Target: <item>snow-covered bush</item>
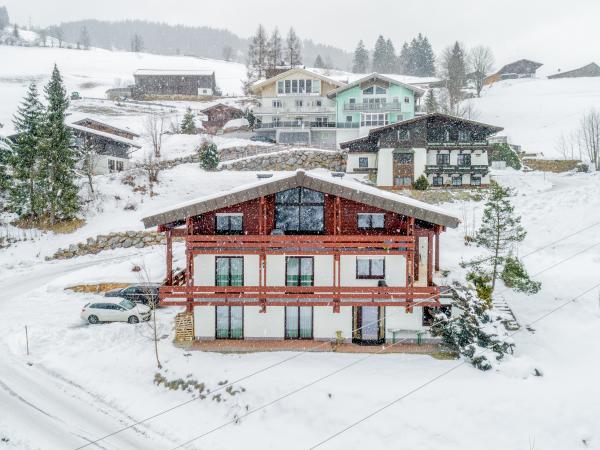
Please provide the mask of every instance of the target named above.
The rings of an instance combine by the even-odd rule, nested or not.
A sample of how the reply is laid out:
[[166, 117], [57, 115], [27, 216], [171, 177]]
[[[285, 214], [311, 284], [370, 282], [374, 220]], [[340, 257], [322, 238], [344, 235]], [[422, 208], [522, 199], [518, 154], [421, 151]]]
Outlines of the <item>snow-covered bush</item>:
[[204, 139], [199, 149], [200, 164], [203, 169], [208, 170], [215, 170], [219, 163], [219, 157], [216, 144], [208, 139]]
[[451, 287], [453, 298], [453, 308], [460, 309], [460, 316], [450, 317], [443, 313], [436, 314], [430, 329], [432, 336], [441, 338], [444, 345], [450, 350], [467, 359], [472, 365], [481, 370], [490, 370], [496, 361], [502, 360], [506, 354], [513, 352], [514, 345], [503, 324], [503, 313], [488, 308], [485, 301], [478, 298], [475, 291], [470, 287], [465, 287], [455, 281]]

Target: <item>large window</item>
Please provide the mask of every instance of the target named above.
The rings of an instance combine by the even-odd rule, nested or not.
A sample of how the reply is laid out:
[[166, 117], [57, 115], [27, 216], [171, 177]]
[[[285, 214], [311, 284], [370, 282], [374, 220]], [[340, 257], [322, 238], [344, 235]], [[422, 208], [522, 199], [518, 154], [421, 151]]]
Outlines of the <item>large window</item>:
[[395, 155], [394, 156], [395, 161], [399, 164], [412, 164], [413, 162], [413, 154], [407, 153], [399, 153]]
[[285, 309], [285, 339], [313, 339], [313, 308], [310, 306], [287, 306]]
[[474, 176], [472, 175], [470, 179], [470, 184], [473, 186], [481, 186], [481, 177], [479, 176]]
[[372, 86], [363, 90], [363, 95], [385, 95], [387, 92], [386, 88], [379, 86]]
[[275, 228], [282, 230], [287, 233], [292, 234], [315, 234], [322, 233], [324, 229], [324, 197], [323, 193], [304, 188], [296, 188], [277, 193], [275, 197], [276, 204], [275, 209]]
[[445, 154], [437, 154], [436, 158], [436, 162], [438, 166], [442, 166], [449, 165], [450, 161], [450, 155], [447, 153], [443, 153]]
[[385, 225], [385, 214], [381, 213], [357, 213], [357, 225], [359, 229], [383, 229]]
[[312, 286], [314, 281], [314, 262], [313, 257], [286, 257], [286, 286]]
[[457, 187], [462, 186], [462, 175], [452, 176], [452, 186]]
[[408, 186], [412, 186], [412, 177], [402, 176], [398, 176], [400, 177], [395, 177], [395, 186], [402, 186], [406, 187]]
[[368, 161], [368, 157], [359, 157], [358, 160], [359, 164], [359, 168], [368, 168], [369, 164]]
[[217, 234], [242, 234], [243, 230], [243, 213], [217, 213], [215, 219], [215, 230]]
[[216, 286], [243, 286], [243, 278], [244, 274], [243, 265], [243, 257], [216, 257]]
[[439, 307], [423, 307], [423, 311], [422, 324], [424, 326], [431, 326], [433, 323], [437, 314], [442, 313], [446, 315], [449, 319], [451, 316], [451, 305], [444, 305]]
[[385, 279], [385, 260], [383, 257], [379, 258], [356, 258], [356, 279]]
[[432, 180], [433, 182], [433, 186], [442, 186], [443, 184], [443, 177], [441, 176], [434, 176]]
[[388, 115], [384, 113], [362, 113], [361, 116], [361, 126], [380, 126], [387, 125], [388, 121]]
[[216, 332], [215, 337], [218, 339], [243, 339], [243, 306], [216, 306]]
[[297, 79], [293, 80], [281, 80], [277, 82], [277, 92], [279, 95], [292, 94], [320, 94], [321, 87], [320, 80], [302, 79]]
[[470, 166], [471, 164], [471, 154], [459, 154], [457, 160], [457, 164], [460, 166]]

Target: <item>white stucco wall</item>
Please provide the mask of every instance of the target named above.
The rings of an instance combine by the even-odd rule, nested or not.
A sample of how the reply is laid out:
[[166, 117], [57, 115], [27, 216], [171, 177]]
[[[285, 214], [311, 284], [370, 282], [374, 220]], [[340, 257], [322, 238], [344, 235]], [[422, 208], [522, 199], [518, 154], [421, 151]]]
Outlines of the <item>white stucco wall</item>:
[[244, 307], [244, 339], [284, 339], [284, 328], [285, 316], [284, 307], [280, 306], [267, 307], [265, 314], [260, 312], [260, 307]]
[[340, 313], [333, 313], [332, 307], [315, 307], [313, 310], [313, 317], [314, 321], [313, 328], [314, 339], [336, 339], [336, 331], [341, 331], [342, 338], [347, 341], [352, 340], [352, 307], [344, 307], [340, 308]]
[[215, 328], [216, 320], [215, 315], [216, 311], [214, 306], [196, 306], [194, 309], [194, 331], [197, 339], [215, 339]]
[[413, 176], [415, 181], [425, 172], [425, 167], [427, 163], [427, 150], [424, 148], [413, 148], [414, 154], [414, 172]]
[[123, 163], [123, 170], [127, 170], [131, 168], [133, 163], [128, 159], [111, 156], [105, 155], [95, 155], [93, 159], [93, 175], [105, 175], [110, 173], [109, 166], [109, 160], [119, 161]]
[[377, 184], [379, 186], [393, 186], [393, 148], [381, 148], [378, 153], [378, 161]]
[[347, 157], [347, 166], [346, 170], [349, 174], [357, 170], [363, 170], [366, 168], [359, 168], [359, 158], [364, 158], [364, 157], [368, 158], [368, 168], [370, 169], [377, 168], [377, 153], [349, 153]]
[[[406, 258], [402, 255], [385, 255], [385, 280], [388, 286], [406, 286]], [[365, 279], [356, 279], [356, 260], [357, 256], [350, 255], [340, 257], [340, 265], [341, 285], [346, 286], [377, 286], [379, 280]], [[380, 258], [377, 256], [362, 256], [359, 258]]]

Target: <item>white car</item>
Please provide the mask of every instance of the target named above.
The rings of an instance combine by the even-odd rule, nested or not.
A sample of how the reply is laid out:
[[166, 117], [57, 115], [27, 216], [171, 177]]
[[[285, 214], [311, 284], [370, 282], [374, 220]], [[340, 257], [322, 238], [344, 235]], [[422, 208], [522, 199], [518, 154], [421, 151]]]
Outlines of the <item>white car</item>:
[[127, 322], [133, 324], [149, 320], [151, 313], [151, 308], [145, 305], [135, 303], [129, 300], [116, 298], [114, 299], [106, 298], [99, 302], [89, 303], [84, 306], [81, 313], [81, 319], [92, 324], [96, 324], [102, 322]]

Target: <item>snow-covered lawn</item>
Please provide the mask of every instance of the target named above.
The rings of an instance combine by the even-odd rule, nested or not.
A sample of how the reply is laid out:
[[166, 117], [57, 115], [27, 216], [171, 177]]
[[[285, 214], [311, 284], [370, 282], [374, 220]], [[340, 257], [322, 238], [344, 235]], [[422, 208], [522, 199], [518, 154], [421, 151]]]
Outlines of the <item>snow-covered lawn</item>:
[[[325, 444], [322, 448], [575, 449], [600, 448], [600, 346], [600, 314], [597, 288], [532, 325], [533, 332], [524, 327], [598, 283], [600, 263], [600, 196], [600, 177], [596, 174], [549, 175], [500, 171], [493, 174], [499, 182], [517, 188], [514, 203], [529, 233], [519, 252], [530, 272], [544, 284], [541, 293], [531, 297], [503, 292], [524, 328], [514, 336], [517, 353], [488, 374], [464, 365], [411, 394], [398, 403]], [[153, 279], [162, 279], [164, 248], [118, 250], [68, 261], [43, 262], [43, 257], [66, 245], [100, 233], [141, 228], [140, 217], [172, 204], [256, 180], [255, 174], [244, 172], [205, 173], [195, 165], [182, 165], [163, 173], [158, 197], [142, 199], [116, 177], [100, 178], [101, 190], [106, 199], [103, 210], [89, 215], [87, 225], [72, 235], [49, 235], [0, 251], [0, 438], [8, 438], [7, 448], [73, 448], [191, 399], [193, 394], [153, 385], [156, 370], [151, 329], [147, 324], [86, 326], [79, 321], [80, 308], [97, 296], [64, 291], [64, 287], [77, 283], [105, 281], [139, 281], [131, 265], [144, 265]], [[232, 395], [221, 389], [219, 400], [209, 395], [100, 442], [104, 448], [170, 448], [232, 420], [276, 398], [366, 356], [357, 354], [273, 352], [244, 355], [189, 352], [172, 345], [174, 309], [161, 309], [158, 314], [162, 374], [169, 380], [194, 379], [213, 391], [226, 381], [232, 381], [291, 357], [295, 358], [233, 385], [246, 391]], [[459, 364], [456, 360], [437, 360], [429, 356], [391, 354], [375, 355], [289, 397], [206, 436], [186, 448], [228, 449], [233, 448], [305, 449]], [[463, 246], [463, 225], [442, 235], [442, 268], [451, 270], [450, 278], [461, 276], [460, 260], [477, 254], [477, 249]], [[479, 219], [482, 203], [455, 203], [442, 205], [463, 217]], [[24, 326], [28, 326], [31, 356], [26, 356]], [[122, 210], [128, 200], [138, 203], [135, 211]], [[544, 376], [533, 376], [537, 368]]]

